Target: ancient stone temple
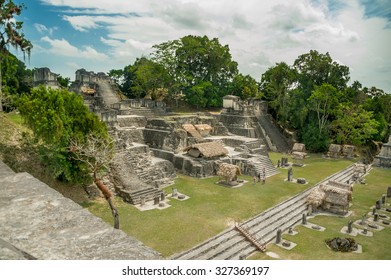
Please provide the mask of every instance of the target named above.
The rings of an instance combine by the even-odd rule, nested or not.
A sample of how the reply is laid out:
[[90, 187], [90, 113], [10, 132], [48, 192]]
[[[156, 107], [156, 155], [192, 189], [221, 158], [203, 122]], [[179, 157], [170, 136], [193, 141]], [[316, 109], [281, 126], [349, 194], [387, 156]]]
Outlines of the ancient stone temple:
[[42, 84], [48, 87], [57, 88], [61, 87], [57, 80], [58, 74], [51, 72], [49, 68], [45, 67], [44, 68], [40, 68], [34, 69], [33, 74], [34, 86], [38, 86], [38, 85]]
[[388, 143], [384, 143], [382, 146], [380, 153], [375, 158], [373, 164], [373, 166], [380, 167], [391, 168], [391, 134], [389, 137]]
[[75, 82], [88, 83], [95, 83], [99, 81], [110, 81], [110, 77], [104, 73], [103, 72], [95, 73], [92, 71], [88, 71], [84, 69], [80, 69], [75, 72]]

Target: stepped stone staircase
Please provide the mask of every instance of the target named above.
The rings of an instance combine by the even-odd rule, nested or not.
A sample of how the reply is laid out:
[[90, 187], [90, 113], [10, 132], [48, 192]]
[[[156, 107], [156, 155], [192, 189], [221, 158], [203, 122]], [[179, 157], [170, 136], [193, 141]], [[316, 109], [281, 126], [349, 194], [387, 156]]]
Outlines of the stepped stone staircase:
[[116, 103], [120, 101], [120, 99], [114, 91], [110, 83], [106, 81], [98, 81], [97, 83], [99, 88], [98, 89], [99, 96], [101, 96], [105, 107], [110, 108], [112, 104]]
[[19, 259], [32, 259], [79, 260], [83, 259], [88, 260], [102, 259], [106, 260], [117, 259], [162, 259], [160, 254], [122, 231], [114, 228], [45, 184], [27, 173], [15, 173], [0, 160], [0, 259], [6, 260]]
[[269, 147], [272, 151], [284, 152], [288, 152], [291, 150], [291, 146], [288, 142], [286, 138], [280, 131], [273, 123], [271, 120], [269, 115], [259, 115], [258, 118], [257, 131], [261, 131]]
[[163, 192], [163, 191], [156, 188], [145, 188], [147, 189], [143, 189], [136, 191], [131, 192], [126, 190], [117, 190], [122, 198], [127, 202], [134, 205], [141, 204], [142, 197], [146, 200], [144, 201], [150, 201], [154, 200], [155, 197], [160, 197]]
[[248, 149], [251, 154], [256, 154], [267, 155], [267, 150], [266, 146], [262, 140], [262, 139], [259, 138], [252, 141], [245, 142], [242, 146], [246, 147], [246, 149]]
[[274, 175], [279, 173], [278, 169], [275, 167], [269, 157], [265, 156], [259, 156], [255, 158], [250, 159], [253, 163], [255, 170], [256, 174], [261, 174], [263, 173], [263, 169], [265, 169], [265, 171], [266, 177], [270, 177]]
[[[249, 232], [251, 232], [251, 236], [255, 237], [255, 241], [262, 245], [272, 242], [276, 237], [278, 228], [283, 232], [300, 222], [303, 214], [307, 214], [307, 206], [306, 199], [311, 190], [321, 184], [330, 180], [343, 183], [352, 178], [354, 174], [354, 164], [338, 173], [332, 175], [312, 187], [269, 209], [250, 219], [239, 225], [239, 227], [244, 228]], [[234, 228], [230, 228], [189, 250], [172, 256], [171, 259], [178, 259], [185, 260], [198, 259], [235, 260], [242, 259], [250, 255], [259, 249], [254, 243], [241, 233]]]

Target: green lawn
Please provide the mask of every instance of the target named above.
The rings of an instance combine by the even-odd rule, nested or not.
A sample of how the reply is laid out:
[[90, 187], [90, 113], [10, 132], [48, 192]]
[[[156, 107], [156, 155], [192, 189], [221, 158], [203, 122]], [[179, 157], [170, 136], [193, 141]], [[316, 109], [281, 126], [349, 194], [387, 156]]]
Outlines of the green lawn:
[[[116, 201], [120, 214], [121, 229], [158, 251], [166, 257], [190, 248], [222, 231], [231, 225], [233, 221], [243, 221], [304, 190], [324, 178], [353, 163], [348, 160], [326, 160], [317, 155], [311, 154], [304, 167], [294, 167], [294, 177], [305, 177], [311, 184], [302, 185], [286, 182], [287, 169], [280, 169], [280, 173], [267, 179], [265, 186], [258, 183], [253, 185], [249, 176], [241, 176], [241, 178], [250, 181], [241, 188], [228, 188], [216, 184], [218, 178], [197, 179], [182, 175], [178, 176], [174, 185], [165, 189], [166, 193], [170, 193], [174, 186], [180, 192], [190, 196], [189, 200], [182, 201], [170, 200], [171, 207], [163, 210], [153, 210], [141, 212], [131, 205], [125, 203], [118, 199]], [[95, 201], [85, 206], [92, 212], [112, 225], [112, 217], [106, 202]], [[271, 158], [274, 163], [281, 158], [280, 154], [272, 153]]]
[[[391, 227], [387, 227], [381, 231], [375, 231], [373, 237], [367, 237], [360, 235], [353, 237], [362, 247], [363, 253], [348, 253], [334, 252], [326, 247], [324, 240], [336, 237], [351, 237], [348, 235], [340, 232], [342, 227], [346, 226], [350, 220], [355, 221], [360, 220], [363, 214], [371, 212], [370, 207], [374, 206], [376, 200], [381, 198], [382, 194], [385, 194], [388, 186], [391, 186], [391, 169], [374, 168], [366, 178], [367, 185], [355, 185], [353, 193], [353, 203], [349, 210], [353, 213], [348, 217], [317, 216], [308, 221], [322, 226], [327, 229], [323, 232], [312, 230], [300, 225], [295, 228], [300, 234], [294, 236], [284, 235], [282, 237], [298, 244], [296, 247], [289, 251], [281, 248], [273, 244], [268, 246], [267, 250], [277, 253], [283, 259], [314, 260], [330, 260], [334, 259], [349, 260], [354, 260], [358, 259], [365, 260], [391, 260]], [[272, 259], [265, 254], [258, 253], [250, 258], [254, 259]], [[390, 206], [391, 199], [387, 198], [386, 202]], [[387, 216], [391, 216], [390, 212]]]

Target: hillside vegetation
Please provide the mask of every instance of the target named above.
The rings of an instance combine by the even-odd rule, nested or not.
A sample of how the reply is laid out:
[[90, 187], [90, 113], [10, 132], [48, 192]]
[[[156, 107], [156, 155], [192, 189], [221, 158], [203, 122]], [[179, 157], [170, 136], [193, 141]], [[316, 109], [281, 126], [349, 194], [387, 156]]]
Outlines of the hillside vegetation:
[[78, 203], [86, 202], [88, 199], [87, 195], [82, 187], [76, 184], [67, 183], [54, 179], [48, 171], [42, 164], [37, 151], [30, 139], [31, 131], [24, 126], [21, 116], [18, 114], [13, 112], [11, 113], [0, 113], [0, 159], [16, 172], [27, 172], [61, 193], [66, 197], [67, 197]]

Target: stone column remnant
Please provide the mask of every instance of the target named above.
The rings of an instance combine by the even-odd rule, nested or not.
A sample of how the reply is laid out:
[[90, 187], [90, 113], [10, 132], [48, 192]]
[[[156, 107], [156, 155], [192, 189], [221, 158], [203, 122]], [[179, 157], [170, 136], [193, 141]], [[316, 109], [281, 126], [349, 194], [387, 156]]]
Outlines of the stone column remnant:
[[354, 223], [350, 220], [348, 223], [348, 231], [347, 231], [349, 234], [352, 233], [352, 223]]
[[281, 229], [278, 229], [277, 232], [276, 240], [276, 244], [279, 244], [280, 243], [282, 238], [281, 239], [282, 233]]
[[302, 224], [305, 224], [303, 225], [307, 224], [306, 214], [304, 213], [303, 212], [302, 219]]

